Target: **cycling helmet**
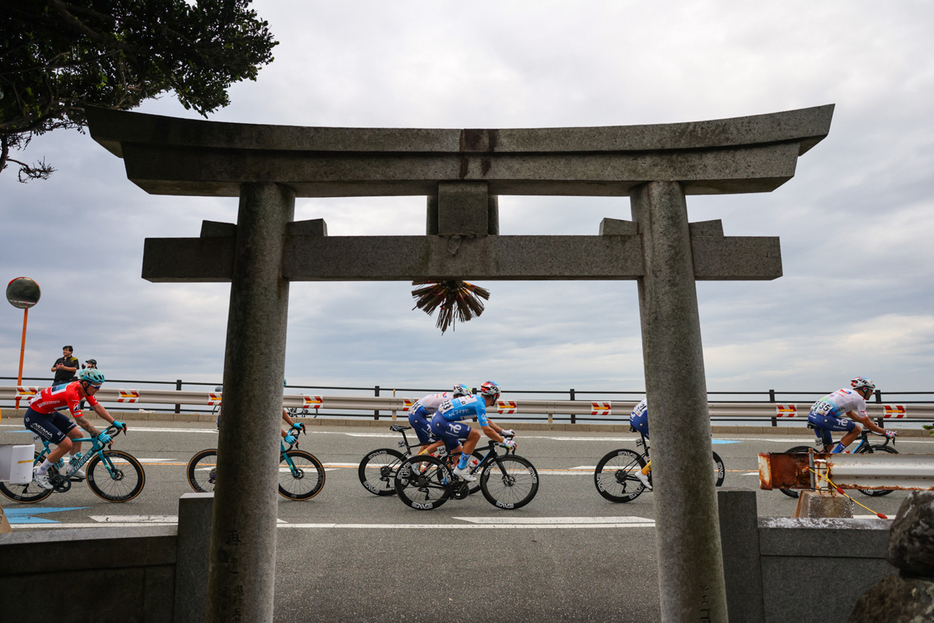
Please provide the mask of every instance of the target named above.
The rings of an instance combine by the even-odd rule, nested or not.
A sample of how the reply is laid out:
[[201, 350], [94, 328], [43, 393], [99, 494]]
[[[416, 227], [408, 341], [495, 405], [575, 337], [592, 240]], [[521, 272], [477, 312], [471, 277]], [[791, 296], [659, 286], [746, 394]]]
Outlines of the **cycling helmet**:
[[867, 388], [871, 391], [875, 391], [875, 385], [871, 380], [861, 377], [856, 377], [851, 380], [851, 385], [854, 389], [858, 389]]
[[79, 375], [79, 379], [84, 382], [99, 386], [105, 382], [105, 378], [102, 372], [97, 369], [83, 369]]
[[454, 397], [458, 397], [465, 396], [470, 394], [470, 388], [466, 385], [462, 384], [458, 384], [453, 387], [452, 393]]
[[495, 382], [489, 381], [483, 383], [480, 388], [480, 395], [487, 396], [498, 396], [500, 393], [500, 388]]

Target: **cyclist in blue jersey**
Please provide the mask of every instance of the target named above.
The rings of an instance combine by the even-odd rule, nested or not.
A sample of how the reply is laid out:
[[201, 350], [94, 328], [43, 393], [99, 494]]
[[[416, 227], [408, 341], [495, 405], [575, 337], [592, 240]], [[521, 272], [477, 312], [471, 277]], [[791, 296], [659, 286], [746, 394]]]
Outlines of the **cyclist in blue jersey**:
[[452, 473], [466, 481], [475, 481], [476, 477], [470, 474], [468, 467], [470, 458], [480, 438], [480, 431], [461, 421], [476, 417], [485, 435], [495, 442], [503, 444], [508, 448], [516, 448], [516, 443], [511, 439], [507, 439], [504, 435], [514, 436], [514, 431], [502, 429], [487, 417], [487, 409], [495, 403], [500, 394], [500, 388], [496, 383], [488, 381], [482, 384], [478, 395], [471, 395], [455, 398], [442, 404], [431, 420], [431, 432], [443, 440], [449, 452], [461, 451], [460, 461]]
[[808, 415], [808, 422], [813, 425], [819, 442], [826, 447], [832, 443], [831, 431], [849, 431], [833, 449], [831, 453], [840, 453], [859, 436], [862, 430], [857, 421], [878, 434], [890, 437], [897, 436], [895, 431], [883, 429], [872, 422], [867, 413], [866, 401], [872, 396], [876, 386], [870, 380], [862, 377], [857, 377], [851, 380], [851, 389], [843, 388], [823, 397], [813, 404]]
[[415, 431], [421, 446], [419, 454], [431, 452], [441, 446], [441, 441], [432, 442], [432, 435], [430, 425], [430, 420], [434, 414], [444, 402], [470, 394], [470, 389], [464, 384], [454, 385], [452, 392], [445, 392], [428, 395], [415, 402], [410, 411], [408, 417], [409, 423]]
[[[647, 400], [644, 399], [636, 404], [630, 416], [630, 424], [633, 429], [638, 432], [648, 440], [649, 437]], [[634, 474], [647, 490], [653, 490], [645, 470], [649, 467], [647, 464], [643, 470], [636, 470]]]

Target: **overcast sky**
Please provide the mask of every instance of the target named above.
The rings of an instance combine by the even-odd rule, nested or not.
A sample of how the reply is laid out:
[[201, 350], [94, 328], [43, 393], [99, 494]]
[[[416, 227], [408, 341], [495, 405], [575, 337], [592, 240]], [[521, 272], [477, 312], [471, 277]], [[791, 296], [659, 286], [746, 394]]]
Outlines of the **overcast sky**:
[[[728, 2], [548, 2], [389, 2], [269, 0], [253, 3], [280, 43], [258, 79], [231, 88], [232, 105], [210, 116], [210, 120], [312, 126], [467, 128], [521, 128], [669, 123], [743, 116], [835, 103], [830, 136], [799, 159], [796, 176], [771, 194], [687, 197], [691, 221], [722, 219], [726, 235], [780, 236], [784, 276], [771, 282], [699, 282], [698, 289], [708, 388], [712, 391], [831, 391], [862, 374], [887, 391], [934, 390], [931, 373], [934, 350], [934, 119], [934, 5], [928, 2], [808, 1], [772, 3]], [[94, 356], [109, 378], [219, 382], [222, 376], [229, 284], [153, 284], [140, 279], [144, 237], [197, 237], [202, 219], [235, 221], [237, 199], [151, 196], [127, 180], [122, 161], [79, 132], [58, 131], [35, 140], [22, 157], [31, 161], [44, 157], [58, 169], [50, 180], [20, 184], [12, 167], [0, 175], [0, 282], [29, 275], [42, 287], [42, 300], [29, 314], [24, 375], [52, 377], [49, 369], [67, 342], [81, 361]], [[441, 336], [432, 318], [413, 308], [410, 282], [292, 283], [286, 369], [289, 384], [432, 388], [494, 380], [509, 389], [642, 390], [644, 386], [636, 283], [557, 282], [479, 282], [492, 292], [484, 315]], [[500, 197], [501, 234], [596, 234], [603, 217], [632, 218], [625, 198]], [[424, 234], [425, 198], [297, 199], [296, 219], [325, 218], [330, 235]], [[5, 304], [0, 310], [0, 376], [16, 376], [24, 312]], [[170, 95], [141, 106], [140, 112], [196, 118]]]

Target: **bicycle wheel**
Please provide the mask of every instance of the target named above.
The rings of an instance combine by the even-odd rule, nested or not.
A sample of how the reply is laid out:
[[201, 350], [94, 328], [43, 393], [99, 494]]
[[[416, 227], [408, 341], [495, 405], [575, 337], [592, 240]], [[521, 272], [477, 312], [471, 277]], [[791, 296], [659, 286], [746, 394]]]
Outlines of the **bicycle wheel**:
[[188, 481], [190, 485], [195, 492], [213, 492], [216, 480], [217, 458], [217, 449], [207, 449], [196, 453], [188, 463], [186, 471]]
[[635, 471], [640, 471], [646, 465], [643, 456], [629, 449], [619, 449], [610, 452], [600, 459], [594, 473], [594, 479], [595, 485], [600, 495], [611, 502], [624, 503], [636, 499], [646, 488], [634, 474]]
[[715, 486], [718, 487], [722, 485], [725, 477], [725, 468], [722, 460], [716, 452], [713, 452], [713, 467], [715, 479]]
[[532, 463], [522, 457], [514, 455], [503, 455], [496, 458], [485, 466], [479, 479], [483, 495], [490, 503], [499, 508], [509, 510], [521, 508], [530, 502], [535, 496], [539, 487], [539, 480], [537, 472]]
[[399, 466], [405, 458], [403, 454], [393, 449], [384, 448], [371, 451], [363, 457], [358, 468], [358, 476], [361, 483], [366, 490], [378, 496], [388, 496], [395, 495], [395, 486], [394, 479]]
[[93, 457], [86, 465], [87, 477], [86, 481], [91, 490], [99, 497], [107, 501], [116, 502], [125, 502], [133, 499], [141, 492], [145, 484], [145, 473], [140, 463], [131, 455], [123, 451], [109, 450], [104, 450]]
[[318, 495], [325, 484], [326, 474], [324, 467], [318, 459], [309, 452], [293, 449], [285, 452], [281, 459], [279, 467], [279, 479], [278, 492], [284, 497], [294, 500], [306, 500]]
[[400, 465], [395, 478], [395, 490], [401, 501], [412, 508], [418, 510], [430, 510], [438, 507], [445, 503], [451, 494], [448, 487], [454, 481], [451, 471], [443, 461], [428, 455], [417, 455], [407, 459]]
[[[5, 482], [0, 482], [0, 493], [11, 500], [22, 503], [34, 503], [43, 500], [53, 493], [53, 489], [45, 489], [33, 481], [22, 485], [15, 485]], [[38, 458], [39, 454], [35, 452], [35, 457]]]
[[[868, 445], [869, 444], [864, 444], [854, 453], [858, 454], [873, 453], [877, 452], [898, 454], [897, 449], [881, 444], [873, 445], [871, 452]], [[866, 490], [858, 489], [859, 492], [870, 497], [880, 497], [892, 493], [892, 490]]]
[[[785, 453], [807, 453], [813, 448], [810, 446], [795, 446], [785, 451]], [[782, 493], [790, 497], [795, 499], [799, 498], [799, 493], [797, 490], [787, 489], [779, 489]]]

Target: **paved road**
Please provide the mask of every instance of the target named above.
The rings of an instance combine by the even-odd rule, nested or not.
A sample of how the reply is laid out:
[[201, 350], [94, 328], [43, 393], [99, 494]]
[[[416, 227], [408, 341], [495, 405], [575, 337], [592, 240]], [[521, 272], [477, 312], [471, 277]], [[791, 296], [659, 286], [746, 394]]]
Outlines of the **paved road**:
[[[495, 621], [536, 620], [571, 621], [658, 621], [653, 499], [649, 492], [628, 504], [611, 504], [599, 496], [593, 484], [592, 469], [603, 454], [617, 447], [634, 447], [634, 434], [519, 431], [519, 454], [533, 461], [541, 476], [541, 487], [533, 503], [516, 511], [499, 511], [478, 494], [425, 513], [409, 509], [393, 497], [380, 498], [365, 491], [357, 481], [356, 464], [367, 451], [379, 447], [394, 447], [399, 435], [380, 428], [314, 426], [300, 445], [320, 458], [327, 466], [327, 482], [320, 496], [304, 503], [281, 499], [277, 573], [276, 620], [428, 621], [451, 615]], [[16, 530], [116, 523], [174, 521], [178, 496], [190, 490], [185, 477], [186, 462], [199, 449], [216, 446], [216, 433], [207, 423], [131, 422], [131, 434], [114, 445], [142, 459], [148, 477], [144, 492], [126, 505], [101, 502], [84, 484], [30, 506], [0, 499]], [[725, 486], [757, 488], [756, 455], [811, 441], [803, 430], [801, 435], [733, 435], [715, 438], [715, 449], [727, 465]], [[777, 492], [760, 491], [757, 495], [760, 516], [791, 516], [796, 502]], [[856, 497], [876, 511], [893, 516], [906, 494], [897, 492], [883, 498]], [[900, 452], [929, 453], [934, 440], [907, 437], [897, 442]], [[0, 425], [0, 443], [28, 443], [29, 437], [7, 421]]]

